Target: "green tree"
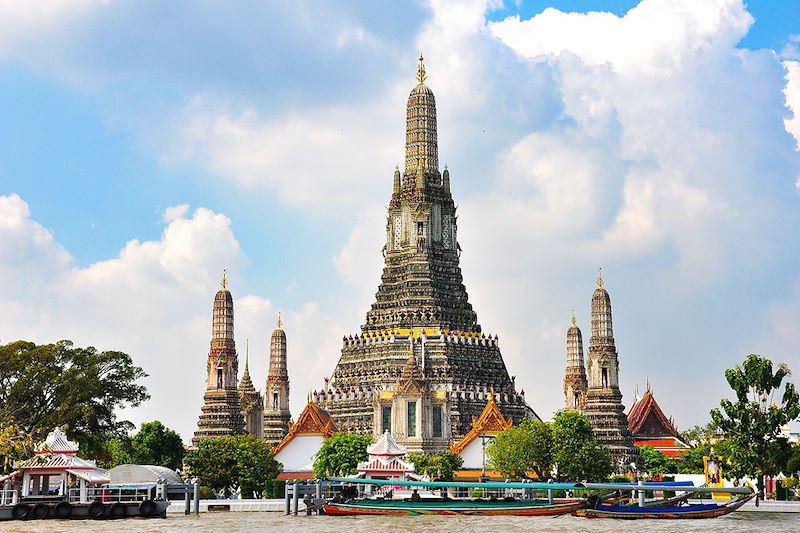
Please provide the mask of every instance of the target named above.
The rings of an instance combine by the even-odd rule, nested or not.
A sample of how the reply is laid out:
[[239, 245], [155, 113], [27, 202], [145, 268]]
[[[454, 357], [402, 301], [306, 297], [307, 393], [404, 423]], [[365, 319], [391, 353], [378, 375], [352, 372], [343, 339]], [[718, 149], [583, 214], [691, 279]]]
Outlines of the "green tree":
[[712, 443], [723, 437], [719, 429], [715, 423], [712, 421], [705, 425], [706, 426], [697, 425], [692, 428], [681, 433], [680, 436], [682, 440], [691, 446], [697, 446], [706, 443]]
[[501, 431], [486, 447], [486, 453], [489, 465], [506, 477], [525, 478], [528, 472], [534, 472], [539, 479], [543, 480], [548, 478], [553, 464], [553, 441], [551, 427], [543, 422], [526, 418], [518, 425]]
[[680, 458], [676, 460], [678, 472], [682, 474], [702, 474], [704, 471], [704, 458], [711, 455], [712, 445], [707, 443], [701, 443], [686, 450]]
[[415, 473], [428, 476], [433, 481], [452, 481], [454, 472], [463, 466], [463, 459], [449, 451], [445, 451], [437, 454], [417, 453], [408, 454], [406, 459], [414, 465]]
[[592, 426], [584, 416], [576, 411], [570, 410], [557, 412], [552, 423], [553, 459], [558, 479], [570, 480], [605, 481], [613, 471], [613, 467], [609, 453], [607, 449], [599, 445], [594, 436]]
[[31, 342], [17, 341], [0, 347], [0, 423], [5, 426], [16, 426], [21, 435], [35, 442], [42, 441], [54, 427], [66, 427], [67, 436], [79, 442], [83, 456], [97, 457], [108, 435], [126, 435], [133, 427], [132, 423], [116, 418], [117, 409], [128, 406], [137, 406], [149, 398], [145, 386], [135, 383], [146, 376], [145, 371], [133, 364], [130, 355], [116, 351], [99, 352], [93, 347], [75, 348], [69, 340], [38, 346]]
[[209, 487], [228, 496], [237, 489], [241, 488], [242, 497], [249, 498], [253, 497], [260, 498], [267, 482], [275, 478], [282, 469], [282, 465], [276, 461], [266, 442], [251, 435], [238, 435], [225, 437], [207, 439], [200, 441], [196, 449], [186, 454], [185, 461], [189, 468], [191, 475], [199, 478], [202, 485]]
[[106, 450], [112, 459], [105, 465], [110, 468], [122, 464], [139, 464], [163, 466], [175, 470], [181, 468], [184, 451], [182, 440], [178, 433], [166, 427], [159, 421], [143, 423], [139, 431], [131, 438], [114, 438], [106, 443]]
[[357, 473], [357, 463], [368, 460], [367, 448], [372, 441], [372, 436], [343, 432], [339, 432], [323, 442], [315, 457], [313, 467], [315, 478], [324, 479], [330, 477], [345, 476]]
[[771, 360], [756, 354], [749, 354], [743, 363], [725, 371], [726, 379], [737, 397], [735, 402], [725, 399], [721, 400], [719, 409], [712, 409], [711, 418], [731, 442], [729, 461], [734, 470], [745, 473], [757, 479], [758, 493], [756, 504], [763, 495], [763, 476], [777, 474], [781, 462], [786, 460], [789, 450], [787, 440], [780, 436], [780, 427], [800, 416], [800, 398], [793, 384], [787, 381], [781, 390], [784, 378], [791, 374], [787, 366], [782, 364], [774, 372]]
[[32, 455], [34, 450], [34, 445], [31, 439], [21, 434], [20, 430], [14, 425], [5, 425], [0, 420], [0, 475], [9, 474], [13, 469], [13, 461], [27, 459]]
[[643, 461], [643, 469], [652, 476], [659, 475], [677, 473], [678, 467], [676, 463], [661, 452], [650, 446], [641, 446], [639, 451]]

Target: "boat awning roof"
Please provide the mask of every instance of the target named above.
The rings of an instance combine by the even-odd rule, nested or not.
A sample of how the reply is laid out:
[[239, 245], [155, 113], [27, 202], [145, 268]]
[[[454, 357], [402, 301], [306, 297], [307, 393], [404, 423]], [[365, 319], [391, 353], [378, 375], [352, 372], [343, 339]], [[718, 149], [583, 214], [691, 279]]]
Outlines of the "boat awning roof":
[[105, 471], [99, 470], [78, 470], [68, 469], [65, 471], [90, 483], [99, 484], [104, 484], [109, 483], [110, 480], [108, 475]]
[[430, 487], [447, 488], [451, 487], [462, 488], [470, 488], [479, 487], [497, 489], [532, 489], [545, 490], [550, 489], [559, 490], [578, 490], [586, 488], [580, 483], [552, 483], [530, 482], [460, 482], [426, 481], [384, 480], [352, 478], [344, 478], [332, 477], [328, 480], [335, 482], [346, 483], [381, 485], [403, 486], [410, 487]]

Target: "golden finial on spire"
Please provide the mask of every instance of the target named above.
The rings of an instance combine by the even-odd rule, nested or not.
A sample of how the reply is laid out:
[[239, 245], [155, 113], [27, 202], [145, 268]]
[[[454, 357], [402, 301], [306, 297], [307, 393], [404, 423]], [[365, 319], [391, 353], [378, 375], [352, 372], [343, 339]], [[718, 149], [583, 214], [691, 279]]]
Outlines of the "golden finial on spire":
[[227, 269], [224, 269], [223, 272], [223, 276], [221, 281], [221, 285], [222, 289], [227, 289], [228, 284], [227, 277]]
[[282, 327], [282, 322], [281, 313], [279, 310], [277, 321], [276, 323], [277, 329], [281, 329]]
[[572, 309], [571, 320], [572, 325], [575, 326], [577, 325], [576, 317], [574, 309]]
[[246, 361], [245, 368], [247, 369], [249, 365], [249, 338], [246, 338]]
[[603, 287], [604, 280], [602, 274], [602, 268], [600, 265], [598, 268], [598, 274], [597, 281], [596, 279], [599, 288]]
[[422, 53], [420, 51], [419, 58], [419, 63], [416, 77], [420, 84], [424, 83], [427, 77], [426, 71], [424, 66]]

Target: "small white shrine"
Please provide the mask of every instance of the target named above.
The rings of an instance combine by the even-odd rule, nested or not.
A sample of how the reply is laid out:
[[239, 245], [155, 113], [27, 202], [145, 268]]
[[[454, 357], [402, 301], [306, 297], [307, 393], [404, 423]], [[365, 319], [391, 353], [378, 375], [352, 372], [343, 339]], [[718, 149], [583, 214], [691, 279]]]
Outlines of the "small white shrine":
[[357, 464], [358, 477], [366, 479], [404, 480], [409, 478], [418, 479], [414, 472], [414, 465], [406, 460], [407, 448], [399, 444], [388, 430], [381, 435], [378, 441], [367, 447], [368, 461]]
[[14, 472], [3, 479], [10, 486], [21, 480], [21, 498], [58, 496], [81, 502], [87, 502], [89, 490], [109, 483], [110, 479], [106, 471], [98, 468], [94, 461], [82, 459], [77, 456], [79, 446], [76, 442], [70, 441], [60, 429], [56, 428], [50, 433], [45, 441], [37, 446], [35, 456], [19, 464]]

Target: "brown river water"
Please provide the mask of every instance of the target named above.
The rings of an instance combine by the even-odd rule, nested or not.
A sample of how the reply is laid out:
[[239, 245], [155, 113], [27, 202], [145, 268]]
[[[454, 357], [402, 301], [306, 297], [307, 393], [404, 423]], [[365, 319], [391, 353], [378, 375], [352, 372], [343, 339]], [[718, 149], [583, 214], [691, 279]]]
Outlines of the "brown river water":
[[304, 533], [322, 532], [327, 533], [352, 532], [377, 533], [400, 532], [404, 533], [421, 532], [470, 533], [521, 531], [561, 532], [565, 531], [596, 532], [606, 531], [635, 532], [722, 532], [727, 533], [750, 532], [768, 533], [779, 532], [800, 532], [800, 513], [737, 512], [725, 517], [707, 520], [649, 520], [623, 521], [602, 519], [592, 520], [568, 516], [552, 517], [476, 517], [434, 516], [366, 517], [288, 516], [273, 512], [230, 512], [226, 513], [205, 513], [198, 516], [171, 515], [166, 519], [133, 519], [110, 521], [66, 521], [54, 520], [19, 522], [0, 522], [0, 531], [17, 533], [94, 532], [184, 532], [189, 533], [279, 531], [298, 531]]

